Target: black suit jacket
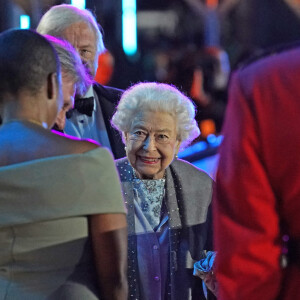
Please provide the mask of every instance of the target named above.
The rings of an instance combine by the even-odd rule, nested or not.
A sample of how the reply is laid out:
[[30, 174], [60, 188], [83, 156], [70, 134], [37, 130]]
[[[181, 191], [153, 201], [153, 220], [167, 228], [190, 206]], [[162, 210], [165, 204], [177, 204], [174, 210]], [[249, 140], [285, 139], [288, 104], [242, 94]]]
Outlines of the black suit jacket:
[[120, 133], [111, 126], [110, 121], [116, 109], [116, 107], [123, 92], [123, 90], [118, 89], [101, 85], [96, 82], [93, 86], [94, 91], [97, 95], [101, 108], [105, 124], [113, 155], [114, 155], [115, 159], [121, 158], [127, 155], [126, 154]]

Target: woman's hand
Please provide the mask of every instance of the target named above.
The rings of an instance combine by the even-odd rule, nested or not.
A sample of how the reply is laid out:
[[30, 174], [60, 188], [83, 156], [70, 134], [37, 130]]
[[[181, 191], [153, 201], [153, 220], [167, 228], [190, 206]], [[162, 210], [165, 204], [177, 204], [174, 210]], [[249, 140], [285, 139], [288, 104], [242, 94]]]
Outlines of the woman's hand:
[[197, 276], [201, 278], [205, 284], [208, 289], [217, 297], [218, 295], [218, 283], [216, 279], [215, 273], [212, 271], [208, 272], [204, 272], [201, 274], [197, 274]]
[[210, 251], [209, 250], [206, 254], [206, 258], [202, 259], [194, 264], [194, 275], [202, 279], [208, 289], [217, 297], [218, 293], [218, 283], [213, 269], [216, 255], [216, 252]]

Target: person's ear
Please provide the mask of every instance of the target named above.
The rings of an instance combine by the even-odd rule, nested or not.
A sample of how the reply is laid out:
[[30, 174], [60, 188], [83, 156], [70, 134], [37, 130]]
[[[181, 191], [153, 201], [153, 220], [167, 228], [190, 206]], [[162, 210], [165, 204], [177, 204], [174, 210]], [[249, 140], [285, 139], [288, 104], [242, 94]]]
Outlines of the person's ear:
[[180, 148], [181, 142], [182, 141], [177, 140], [176, 143], [176, 148], [175, 146], [176, 151], [175, 152], [177, 156], [178, 153]]
[[128, 137], [129, 133], [127, 132], [123, 132], [123, 140], [125, 144], [128, 140]]
[[47, 98], [50, 100], [54, 99], [56, 100], [57, 98], [59, 89], [58, 82], [57, 74], [55, 73], [50, 73], [47, 78]]

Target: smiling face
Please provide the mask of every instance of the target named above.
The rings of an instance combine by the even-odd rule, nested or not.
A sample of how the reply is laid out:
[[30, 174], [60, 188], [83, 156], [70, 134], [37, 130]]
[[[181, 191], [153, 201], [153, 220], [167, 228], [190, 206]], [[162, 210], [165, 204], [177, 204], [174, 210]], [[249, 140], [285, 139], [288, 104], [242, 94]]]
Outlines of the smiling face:
[[129, 132], [125, 133], [126, 147], [127, 156], [131, 165], [135, 170], [139, 178], [144, 179], [159, 179], [163, 178], [166, 169], [172, 162], [179, 149], [180, 143], [177, 139], [176, 123], [174, 117], [167, 113], [163, 112], [149, 112], [141, 112], [134, 118]]
[[98, 63], [98, 57], [96, 37], [95, 33], [89, 25], [83, 22], [77, 22], [79, 23], [74, 23], [69, 26], [64, 30], [63, 34], [63, 38], [70, 42], [79, 54], [83, 63], [86, 65], [90, 74], [94, 78], [97, 69]]

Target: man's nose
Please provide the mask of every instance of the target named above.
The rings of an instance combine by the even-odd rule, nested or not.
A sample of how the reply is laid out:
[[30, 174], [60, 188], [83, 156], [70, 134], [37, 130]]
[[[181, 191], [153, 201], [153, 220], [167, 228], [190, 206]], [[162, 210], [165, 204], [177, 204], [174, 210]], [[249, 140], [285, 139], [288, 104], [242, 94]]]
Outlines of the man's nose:
[[156, 149], [156, 142], [155, 137], [151, 136], [148, 136], [145, 140], [144, 142], [143, 149], [149, 151], [157, 150]]

